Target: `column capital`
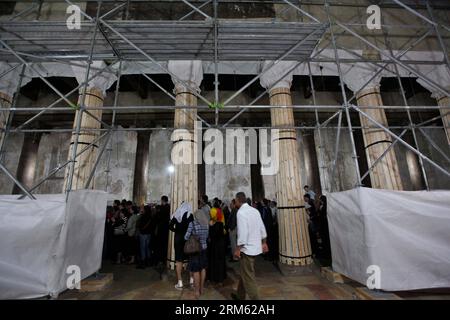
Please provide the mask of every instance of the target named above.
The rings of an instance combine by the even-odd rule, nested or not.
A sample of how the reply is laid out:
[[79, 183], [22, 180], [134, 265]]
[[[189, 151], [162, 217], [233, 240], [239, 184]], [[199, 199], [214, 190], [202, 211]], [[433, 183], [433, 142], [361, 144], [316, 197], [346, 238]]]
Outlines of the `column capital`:
[[[17, 86], [19, 82], [20, 77], [21, 67], [18, 67], [0, 78], [0, 92], [12, 98], [15, 92], [16, 92]], [[4, 62], [0, 62], [0, 74], [7, 71], [16, 65]]]
[[[117, 79], [117, 77], [115, 74], [108, 72], [102, 72], [96, 76], [96, 77], [89, 81], [88, 85], [88, 89], [95, 88], [103, 92], [104, 96], [106, 91]], [[76, 66], [71, 66], [73, 72], [79, 84], [85, 82], [86, 70], [87, 62], [81, 62], [77, 61], [77, 63], [85, 65], [84, 67]], [[97, 69], [102, 69], [106, 67], [105, 61], [92, 61], [91, 67], [89, 74], [89, 79], [100, 70]], [[83, 88], [81, 86], [80, 90]], [[93, 67], [96, 69], [91, 68]]]
[[190, 87], [194, 89], [198, 92], [200, 91], [199, 87], [203, 79], [203, 74], [202, 61], [198, 60], [169, 60], [168, 63], [168, 70], [175, 76], [172, 76], [172, 80], [175, 86], [176, 92], [191, 91], [189, 88]]
[[[426, 77], [438, 84], [442, 87], [450, 91], [450, 70], [447, 69], [446, 65], [439, 65], [435, 67], [430, 71], [426, 75]], [[426, 89], [431, 92], [431, 97], [438, 100], [442, 99], [445, 95], [427, 82], [419, 78], [418, 77], [417, 82]]]
[[[286, 76], [285, 74], [298, 63], [294, 61], [280, 61], [275, 64], [270, 68], [270, 64], [274, 61], [264, 61], [262, 68], [264, 74], [261, 76], [260, 81], [261, 86], [267, 89], [273, 90], [279, 88], [285, 88], [290, 89], [292, 83], [293, 75], [294, 70], [291, 70]], [[279, 79], [284, 75], [285, 75], [281, 80]]]
[[380, 74], [374, 77], [374, 76], [378, 70], [372, 68], [369, 64], [361, 63], [355, 63], [345, 72], [343, 72], [342, 78], [344, 82], [351, 91], [356, 92], [360, 90], [364, 91], [373, 90], [378, 90], [380, 86], [382, 75]]

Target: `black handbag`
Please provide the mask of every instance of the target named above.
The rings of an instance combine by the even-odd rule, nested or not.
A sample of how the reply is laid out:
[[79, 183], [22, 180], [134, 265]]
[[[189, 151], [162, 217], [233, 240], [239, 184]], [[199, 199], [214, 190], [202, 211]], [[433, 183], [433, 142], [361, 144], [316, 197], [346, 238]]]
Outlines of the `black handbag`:
[[195, 230], [195, 225], [193, 222], [193, 231], [190, 236], [189, 239], [185, 242], [184, 249], [184, 253], [187, 255], [195, 255], [200, 253], [202, 249], [200, 241], [199, 236], [198, 236], [194, 234]]

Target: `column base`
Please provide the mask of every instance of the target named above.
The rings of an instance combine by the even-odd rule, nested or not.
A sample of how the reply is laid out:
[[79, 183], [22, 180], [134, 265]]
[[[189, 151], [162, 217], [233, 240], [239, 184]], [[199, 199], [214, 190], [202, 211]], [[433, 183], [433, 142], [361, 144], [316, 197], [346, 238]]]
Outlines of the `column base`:
[[307, 265], [289, 265], [278, 262], [278, 266], [280, 273], [284, 276], [289, 276], [308, 275], [312, 275], [315, 271], [319, 270], [319, 268], [316, 264], [312, 263]]

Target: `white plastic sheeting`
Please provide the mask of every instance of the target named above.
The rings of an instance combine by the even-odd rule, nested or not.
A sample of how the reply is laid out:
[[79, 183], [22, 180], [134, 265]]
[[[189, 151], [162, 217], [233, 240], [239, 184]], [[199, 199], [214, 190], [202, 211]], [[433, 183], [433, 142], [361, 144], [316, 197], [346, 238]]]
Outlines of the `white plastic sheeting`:
[[18, 299], [35, 298], [50, 295], [54, 297], [67, 288], [67, 280], [71, 273], [66, 273], [68, 266], [75, 265], [80, 266], [81, 280], [95, 273], [100, 268], [103, 244], [107, 193], [95, 190], [77, 190], [70, 193], [69, 202], [65, 203], [65, 194], [47, 195], [36, 195], [37, 200], [25, 199], [17, 200], [17, 196], [5, 195], [0, 195], [0, 299]]
[[328, 216], [333, 264], [333, 270], [365, 285], [372, 271], [366, 273], [369, 266], [374, 265], [380, 267], [380, 289], [390, 291], [412, 290], [416, 289], [450, 287], [450, 191], [395, 191], [366, 188], [358, 188], [352, 190], [328, 194]]

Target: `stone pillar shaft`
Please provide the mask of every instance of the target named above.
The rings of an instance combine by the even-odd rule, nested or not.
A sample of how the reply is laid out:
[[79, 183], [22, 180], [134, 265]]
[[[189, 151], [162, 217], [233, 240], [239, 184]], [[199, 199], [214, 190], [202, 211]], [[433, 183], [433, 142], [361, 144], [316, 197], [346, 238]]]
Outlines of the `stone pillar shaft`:
[[307, 132], [301, 134], [302, 143], [301, 143], [304, 160], [306, 181], [303, 182], [308, 185], [309, 185], [312, 190], [319, 194], [322, 194], [322, 190], [321, 186], [319, 169], [314, 137], [314, 132]]
[[[9, 111], [0, 111], [0, 147], [3, 143], [3, 140], [5, 136], [5, 132], [3, 130], [7, 129], [6, 128], [9, 115]], [[3, 108], [10, 108], [12, 101], [12, 97], [5, 93], [1, 92], [0, 93], [0, 107]]]
[[[71, 190], [84, 189], [96, 160], [98, 146], [98, 142], [97, 142], [75, 159], [75, 165], [72, 183]], [[83, 112], [81, 122], [76, 154], [78, 153], [95, 140], [99, 135], [99, 131], [82, 131], [86, 129], [97, 129], [101, 128], [101, 123], [100, 123], [89, 115]], [[102, 115], [102, 110], [89, 110], [90, 108], [103, 107], [103, 93], [101, 89], [92, 87], [87, 89], [83, 105], [88, 111], [98, 119], [101, 119]], [[77, 136], [74, 132], [71, 139], [68, 158], [71, 159], [75, 141], [76, 141]], [[70, 169], [66, 170], [66, 175], [64, 185], [64, 192], [68, 188], [67, 184], [69, 180]], [[77, 124], [77, 120], [81, 112], [77, 110], [73, 126], [75, 131]], [[94, 186], [94, 179], [92, 179], [88, 188], [93, 190]], [[81, 105], [82, 94], [80, 94], [78, 105]]]
[[[448, 92], [450, 92], [450, 72], [446, 64], [442, 64], [434, 67], [430, 70], [426, 70], [426, 74], [428, 78], [438, 84]], [[438, 106], [442, 107], [446, 107], [450, 106], [450, 96], [447, 96], [436, 88], [420, 78], [416, 81], [425, 88], [430, 91], [432, 98], [436, 99]], [[449, 145], [450, 148], [450, 109], [440, 109], [440, 113], [442, 117], [442, 120]]]
[[[446, 134], [448, 143], [450, 148], [450, 109], [440, 109], [440, 113], [442, 116], [442, 120]], [[450, 97], [445, 96], [437, 99], [438, 105], [441, 107], [449, 107], [450, 105]]]
[[[280, 129], [278, 137], [275, 137], [275, 143], [278, 143], [279, 157], [279, 170], [276, 177], [278, 212], [279, 242], [280, 262], [291, 265], [306, 265], [312, 263], [310, 243], [305, 209], [303, 208], [302, 187], [299, 164], [299, 152], [297, 142], [296, 129]], [[290, 127], [295, 126], [293, 109], [288, 107], [286, 108], [275, 108], [271, 109], [271, 121], [273, 127]], [[270, 90], [270, 104], [273, 106], [292, 106], [292, 102], [290, 89], [281, 87]]]
[[[372, 187], [379, 189], [403, 190], [397, 159], [393, 147], [387, 154], [377, 163], [370, 173]], [[362, 130], [368, 164], [369, 168], [376, 161], [392, 143], [392, 139], [390, 135], [382, 129], [378, 127], [363, 115], [360, 116], [361, 125], [366, 128]], [[363, 106], [382, 106], [383, 104], [378, 86], [361, 91], [357, 96], [357, 104]], [[388, 124], [384, 109], [364, 109], [363, 111], [372, 117], [378, 122], [387, 127]]]
[[[175, 130], [180, 129], [186, 129], [177, 134], [176, 130], [172, 140], [174, 144], [181, 143], [185, 145], [176, 147], [182, 147], [184, 151], [190, 149], [192, 157], [190, 164], [175, 164], [172, 176], [171, 191], [171, 214], [177, 209], [183, 201], [191, 203], [194, 211], [198, 208], [198, 166], [194, 163], [193, 158], [195, 150], [194, 135], [194, 125], [197, 111], [193, 108], [184, 108], [182, 109], [175, 109], [174, 122], [174, 126]], [[176, 106], [197, 106], [197, 97], [188, 91], [181, 88], [176, 88]], [[169, 237], [168, 260], [168, 266], [173, 270], [175, 266], [174, 233], [171, 232]]]
[[[183, 201], [191, 203], [193, 208], [197, 207], [198, 192], [197, 191], [198, 187], [197, 166], [192, 159], [191, 164], [178, 164], [174, 166], [174, 171], [172, 183], [172, 195], [171, 200], [173, 213], [181, 203]], [[181, 134], [174, 140], [178, 143], [188, 144], [193, 156], [195, 151], [194, 136], [194, 126], [197, 111], [193, 108], [175, 109], [174, 128], [177, 129], [185, 129], [190, 132]], [[193, 106], [197, 106], [197, 97], [191, 93], [181, 92], [177, 89], [176, 96], [176, 106], [182, 106], [186, 105]]]
[[[101, 128], [101, 123], [95, 119], [101, 120], [102, 116], [102, 110], [91, 110], [94, 108], [103, 107], [105, 92], [117, 78], [114, 73], [102, 72], [91, 79], [86, 87], [84, 99], [82, 102], [84, 86], [80, 89], [78, 105], [84, 107], [86, 111], [93, 115], [96, 119], [84, 112], [77, 111], [74, 120], [73, 128], [76, 130], [79, 115], [81, 114], [80, 132], [78, 139], [76, 154], [94, 141], [100, 135], [98, 131], [86, 131], [86, 129], [97, 129]], [[79, 156], [75, 160], [73, 177], [71, 186], [71, 190], [84, 189], [94, 189], [94, 177], [88, 186], [86, 186], [88, 180], [95, 163], [97, 155], [98, 143], [95, 143]], [[105, 69], [106, 65], [103, 61], [93, 61], [90, 68], [87, 67], [87, 63], [85, 63], [86, 67], [71, 66], [78, 83], [84, 83], [87, 71], [95, 72], [99, 69]], [[74, 133], [71, 138], [71, 144], [69, 151], [68, 159], [72, 159], [74, 145], [78, 135]], [[66, 171], [63, 193], [70, 188], [68, 185], [70, 178], [70, 166]]]
[[[169, 61], [168, 68], [173, 73], [172, 80], [175, 86], [175, 92], [176, 98], [175, 105], [186, 107], [175, 109], [174, 118], [174, 132], [172, 136], [173, 150], [172, 154], [179, 149], [183, 149], [183, 157], [186, 161], [185, 151], [190, 157], [187, 162], [179, 163], [174, 163], [174, 170], [172, 174], [171, 189], [171, 214], [173, 214], [183, 201], [191, 204], [194, 211], [198, 208], [198, 164], [194, 161], [197, 148], [194, 131], [197, 112], [196, 108], [197, 104], [197, 98], [193, 90], [199, 91], [199, 87], [203, 78], [202, 61]], [[170, 231], [168, 245], [168, 268], [175, 269], [174, 233]]]
[[[31, 188], [33, 185], [36, 169], [36, 164], [39, 146], [41, 138], [41, 133], [33, 133], [25, 133], [24, 140], [21, 152], [16, 176], [18, 181], [27, 188]], [[12, 194], [21, 194], [22, 192], [20, 188], [15, 184], [13, 189]]]
[[147, 201], [147, 193], [148, 171], [149, 154], [150, 132], [144, 131], [140, 131], [137, 135], [136, 157], [135, 162], [135, 167], [133, 183], [133, 201], [138, 205], [144, 205]]
[[[13, 102], [14, 95], [19, 88], [19, 83], [21, 87], [31, 80], [31, 79], [24, 80], [23, 76], [18, 69], [22, 67], [16, 68], [11, 71], [14, 65], [4, 62], [0, 62], [0, 73], [5, 73], [0, 79], [0, 108], [10, 109]], [[6, 129], [8, 120], [10, 113], [9, 109], [4, 111], [0, 111], [0, 146], [2, 146], [4, 142], [6, 135], [4, 130]], [[23, 66], [21, 70], [25, 70]]]

